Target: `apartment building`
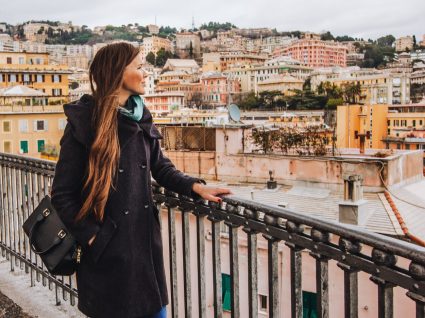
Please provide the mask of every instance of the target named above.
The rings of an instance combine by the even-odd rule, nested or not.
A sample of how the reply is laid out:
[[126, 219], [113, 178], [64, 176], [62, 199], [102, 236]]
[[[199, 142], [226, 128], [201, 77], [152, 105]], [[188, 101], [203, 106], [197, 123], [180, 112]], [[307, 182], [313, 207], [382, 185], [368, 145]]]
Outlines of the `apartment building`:
[[395, 70], [385, 70], [361, 69], [358, 67], [351, 67], [347, 68], [337, 68], [319, 69], [313, 72], [311, 76], [311, 89], [316, 91], [320, 83], [327, 82], [334, 84], [340, 87], [347, 84], [360, 84], [361, 88], [361, 95], [358, 102], [365, 104], [404, 104], [410, 102], [410, 74], [402, 72], [400, 73]]
[[34, 106], [30, 107], [24, 106], [0, 106], [0, 151], [5, 153], [18, 154], [35, 158], [46, 158], [47, 155], [51, 159], [57, 159], [60, 147], [59, 143], [67, 123], [62, 106]]
[[63, 103], [68, 101], [69, 88], [68, 87], [68, 77], [71, 73], [67, 66], [61, 65], [49, 65], [49, 53], [6, 52], [0, 52], [0, 88], [4, 88], [19, 85], [23, 85], [46, 93], [48, 98], [48, 103]]
[[300, 61], [302, 65], [312, 67], [327, 67], [338, 66], [345, 67], [347, 64], [347, 47], [337, 42], [331, 41], [322, 41], [320, 38], [310, 34], [309, 36], [308, 33], [304, 38], [295, 41], [288, 46], [276, 49], [273, 54], [275, 56], [286, 55], [296, 60]]

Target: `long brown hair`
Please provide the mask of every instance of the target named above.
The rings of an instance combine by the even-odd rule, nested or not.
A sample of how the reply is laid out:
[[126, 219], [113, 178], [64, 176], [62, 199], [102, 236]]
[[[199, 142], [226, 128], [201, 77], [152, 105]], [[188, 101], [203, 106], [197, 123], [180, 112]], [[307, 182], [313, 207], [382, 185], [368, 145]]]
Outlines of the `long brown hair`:
[[74, 220], [78, 221], [84, 218], [93, 211], [97, 220], [102, 221], [104, 216], [104, 211], [111, 186], [115, 191], [115, 187], [112, 181], [115, 179], [117, 167], [119, 163], [120, 155], [120, 148], [118, 136], [118, 128], [117, 115], [119, 102], [118, 95], [118, 91], [122, 84], [124, 70], [140, 52], [137, 48], [130, 44], [123, 42], [108, 45], [100, 49], [95, 56], [89, 68], [89, 76], [92, 93], [95, 100], [91, 125], [95, 133], [94, 141], [90, 148], [89, 159], [87, 169], [87, 177], [81, 191], [87, 193], [81, 209]]

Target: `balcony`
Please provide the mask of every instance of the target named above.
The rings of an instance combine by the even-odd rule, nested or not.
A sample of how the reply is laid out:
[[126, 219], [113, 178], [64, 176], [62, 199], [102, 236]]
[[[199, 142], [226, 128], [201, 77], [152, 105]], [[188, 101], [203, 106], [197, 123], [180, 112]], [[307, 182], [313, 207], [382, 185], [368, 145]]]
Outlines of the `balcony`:
[[[153, 189], [155, 203], [161, 207], [164, 253], [170, 297], [169, 313], [171, 317], [311, 317], [302, 312], [307, 308], [303, 296], [307, 284], [314, 297], [314, 311], [318, 317], [414, 317], [425, 318], [425, 249], [410, 243], [370, 232], [359, 227], [328, 221], [232, 196], [224, 199], [221, 205], [209, 202], [198, 202], [165, 190], [155, 183]], [[26, 271], [31, 287], [40, 282], [47, 287], [56, 289], [56, 303], [67, 300], [74, 306], [78, 295], [74, 277], [58, 277], [49, 275], [38, 257], [30, 250], [27, 238], [21, 228], [23, 221], [49, 190], [56, 166], [53, 162], [0, 153], [0, 243], [1, 257], [10, 261], [10, 271]], [[229, 294], [223, 293], [222, 273], [230, 273]], [[370, 304], [367, 309], [362, 303], [367, 300]]]

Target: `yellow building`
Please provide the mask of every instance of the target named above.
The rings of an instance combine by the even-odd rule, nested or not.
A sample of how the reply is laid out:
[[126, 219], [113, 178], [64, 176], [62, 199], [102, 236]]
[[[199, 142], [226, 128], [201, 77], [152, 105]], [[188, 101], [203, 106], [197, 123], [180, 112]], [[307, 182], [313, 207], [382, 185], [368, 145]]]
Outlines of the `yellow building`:
[[360, 69], [347, 68], [343, 69], [337, 69], [333, 70], [329, 69], [316, 71], [311, 74], [311, 89], [316, 91], [321, 83], [329, 82], [339, 87], [349, 84], [353, 84], [360, 85], [361, 89], [361, 95], [357, 102], [367, 105], [370, 104], [404, 104], [410, 102], [410, 74], [393, 72], [389, 70], [380, 70]]
[[217, 71], [220, 72], [226, 71], [232, 67], [241, 67], [245, 65], [263, 65], [267, 58], [267, 57], [263, 55], [249, 54], [238, 52], [231, 53], [227, 52], [216, 52], [212, 53], [203, 53], [203, 63], [202, 68], [203, 72]]
[[425, 98], [422, 101], [416, 104], [407, 104], [390, 106], [389, 109], [387, 119], [387, 124], [388, 128], [387, 137], [383, 139], [387, 149], [416, 150], [424, 150], [424, 167], [425, 165]]
[[281, 92], [286, 96], [291, 96], [295, 94], [295, 90], [302, 90], [304, 81], [296, 78], [289, 75], [285, 75], [281, 75], [275, 76], [259, 82], [257, 84], [257, 92], [270, 91], [277, 90]]
[[68, 102], [69, 98], [68, 83], [68, 75], [71, 74], [67, 66], [61, 65], [49, 65], [49, 53], [6, 52], [0, 52], [0, 89], [18, 85], [23, 85], [47, 93], [48, 104], [56, 104]]
[[148, 37], [143, 39], [143, 47], [145, 55], [145, 56], [149, 54], [151, 52], [155, 54], [162, 48], [166, 51], [172, 51], [172, 46], [171, 41], [165, 38], [160, 37], [156, 36], [151, 36], [153, 37]]
[[360, 141], [363, 135], [366, 143], [364, 145], [366, 149], [384, 149], [385, 147], [383, 140], [387, 135], [387, 123], [388, 105], [384, 104], [380, 104], [378, 105], [343, 105], [337, 107], [337, 127], [336, 131], [337, 143], [337, 148], [360, 148]]
[[35, 158], [41, 158], [56, 159], [60, 149], [59, 143], [64, 131], [67, 122], [63, 110], [63, 106], [56, 106], [0, 106], [0, 152], [22, 155]]

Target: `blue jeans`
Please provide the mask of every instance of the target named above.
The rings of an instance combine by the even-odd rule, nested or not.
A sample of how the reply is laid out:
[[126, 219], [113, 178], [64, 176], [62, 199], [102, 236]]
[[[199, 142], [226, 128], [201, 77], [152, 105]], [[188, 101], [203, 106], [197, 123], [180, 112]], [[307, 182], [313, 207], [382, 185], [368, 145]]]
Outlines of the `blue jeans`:
[[167, 317], [166, 310], [166, 306], [164, 306], [159, 312], [153, 315], [147, 316], [145, 317], [148, 318], [165, 318]]

